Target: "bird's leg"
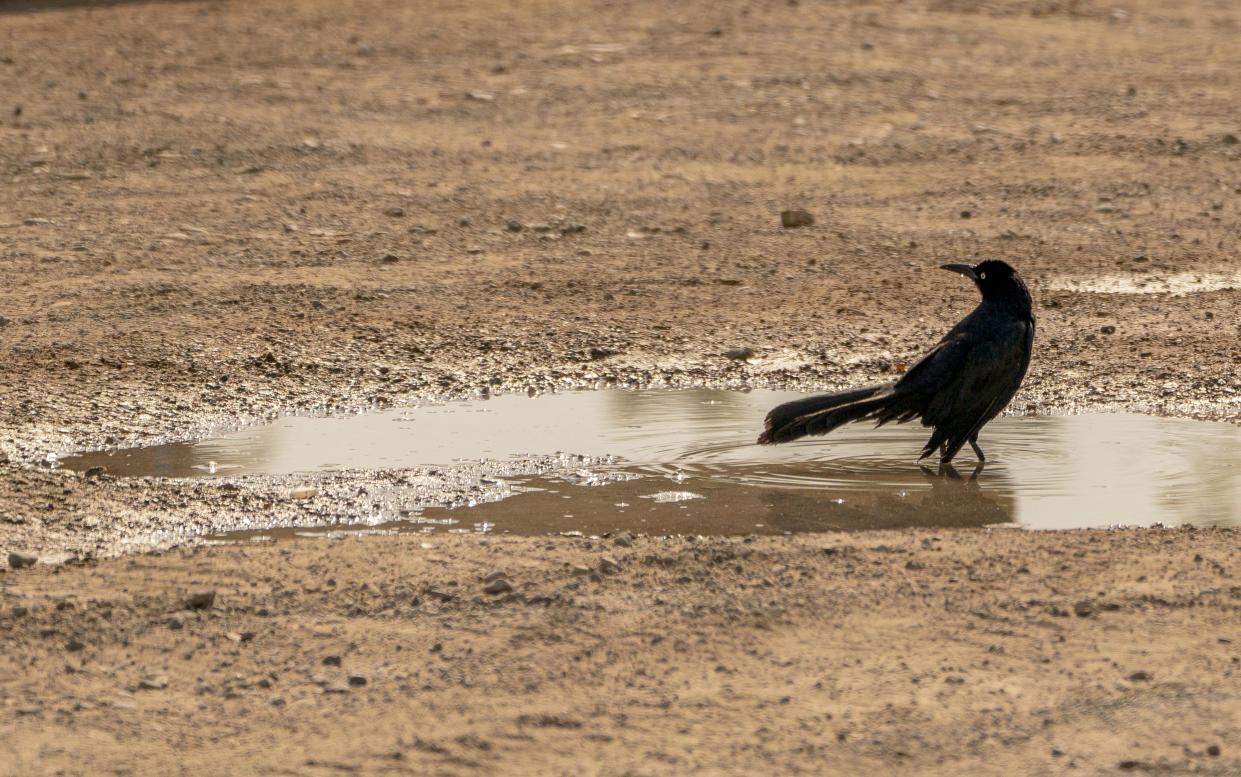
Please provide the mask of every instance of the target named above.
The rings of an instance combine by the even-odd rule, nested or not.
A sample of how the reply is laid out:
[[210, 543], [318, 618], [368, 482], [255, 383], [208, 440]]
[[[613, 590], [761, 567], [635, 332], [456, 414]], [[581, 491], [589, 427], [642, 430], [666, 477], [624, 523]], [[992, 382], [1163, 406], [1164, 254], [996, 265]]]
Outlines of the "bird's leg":
[[976, 435], [971, 436], [968, 441], [980, 462], [985, 462], [986, 460], [982, 450], [977, 443], [977, 433]]

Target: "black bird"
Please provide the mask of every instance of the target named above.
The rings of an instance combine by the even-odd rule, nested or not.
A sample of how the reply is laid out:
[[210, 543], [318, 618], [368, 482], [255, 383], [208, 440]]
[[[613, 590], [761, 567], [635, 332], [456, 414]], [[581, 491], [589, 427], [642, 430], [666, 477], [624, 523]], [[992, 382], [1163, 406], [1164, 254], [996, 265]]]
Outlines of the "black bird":
[[978, 431], [1008, 404], [1022, 381], [1030, 360], [1035, 327], [1030, 293], [1016, 271], [1004, 261], [986, 260], [973, 267], [965, 264], [945, 264], [942, 268], [972, 278], [982, 295], [982, 302], [944, 336], [936, 346], [897, 381], [788, 402], [769, 412], [758, 444], [770, 444], [791, 441], [807, 435], [823, 435], [850, 421], [875, 420], [878, 426], [891, 421], [901, 423], [920, 418], [923, 425], [934, 429], [919, 458], [925, 458], [939, 450], [942, 464], [950, 461], [967, 441], [981, 462], [986, 458], [977, 443]]

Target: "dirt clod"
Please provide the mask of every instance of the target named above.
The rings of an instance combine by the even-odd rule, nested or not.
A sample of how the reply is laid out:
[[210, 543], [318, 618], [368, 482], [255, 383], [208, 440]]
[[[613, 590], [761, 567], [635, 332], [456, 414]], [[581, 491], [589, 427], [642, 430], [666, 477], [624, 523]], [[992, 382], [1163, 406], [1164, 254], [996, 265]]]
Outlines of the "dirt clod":
[[209, 609], [213, 606], [216, 596], [216, 591], [203, 591], [192, 594], [183, 600], [183, 608], [191, 610], [204, 610]]
[[8, 563], [11, 568], [16, 569], [21, 569], [34, 566], [38, 561], [38, 556], [20, 553], [16, 551], [13, 551], [8, 554]]
[[814, 225], [815, 221], [814, 216], [807, 211], [798, 209], [796, 210], [788, 210], [782, 211], [780, 215], [781, 221], [781, 226], [785, 228], [794, 228], [805, 227]]

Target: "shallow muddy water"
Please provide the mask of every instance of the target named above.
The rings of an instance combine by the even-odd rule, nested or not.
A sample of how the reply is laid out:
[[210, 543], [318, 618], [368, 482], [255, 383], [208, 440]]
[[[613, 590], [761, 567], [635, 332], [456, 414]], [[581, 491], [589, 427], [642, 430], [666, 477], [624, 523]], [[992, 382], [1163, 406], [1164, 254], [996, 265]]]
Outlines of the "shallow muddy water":
[[293, 417], [205, 441], [63, 457], [60, 465], [78, 470], [100, 465], [117, 476], [210, 477], [324, 472], [339, 469], [447, 467], [463, 461], [518, 459], [561, 452], [608, 458], [605, 465], [513, 481], [515, 495], [501, 501], [452, 510], [419, 505], [406, 519], [366, 530], [423, 531], [435, 528], [522, 533], [634, 531], [652, 533], [736, 534], [918, 526], [971, 526], [1015, 524], [1036, 529], [1188, 523], [1241, 525], [1241, 429], [1228, 424], [1124, 414], [999, 418], [984, 428], [979, 441], [990, 460], [980, 468], [968, 450], [959, 454], [954, 469], [916, 460], [929, 431], [917, 424], [877, 428], [857, 423], [827, 435], [778, 446], [753, 445], [767, 409], [801, 394], [771, 391], [675, 390], [627, 391], [616, 390], [528, 396], [516, 395], [342, 417]]

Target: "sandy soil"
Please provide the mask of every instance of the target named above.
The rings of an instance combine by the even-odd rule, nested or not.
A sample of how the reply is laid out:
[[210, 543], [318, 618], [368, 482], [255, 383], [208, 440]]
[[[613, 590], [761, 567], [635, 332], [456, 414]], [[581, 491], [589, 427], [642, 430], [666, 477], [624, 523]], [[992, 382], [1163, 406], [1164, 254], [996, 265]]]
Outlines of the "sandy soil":
[[[626, 3], [47, 2], [15, 0], [0, 6], [0, 449], [0, 552], [34, 554], [45, 564], [0, 572], [0, 774], [867, 774], [1241, 774], [1237, 541], [1233, 528], [1060, 533], [942, 530], [749, 539], [389, 538], [206, 547], [186, 542], [209, 529], [356, 514], [344, 486], [308, 504], [287, 498], [289, 483], [203, 484], [79, 477], [45, 466], [65, 451], [187, 438], [281, 412], [351, 409], [472, 393], [610, 385], [843, 385], [884, 377], [917, 356], [974, 303], [974, 291], [933, 267], [943, 262], [1002, 257], [1023, 271], [1039, 304], [1036, 360], [1013, 409], [1047, 413], [1103, 406], [1232, 420], [1238, 415], [1239, 240], [1241, 8], [1212, 2]], [[780, 211], [808, 209], [813, 227], [781, 229]], [[513, 591], [483, 593], [490, 573], [505, 572]], [[759, 355], [746, 363], [724, 355], [745, 346]]]

